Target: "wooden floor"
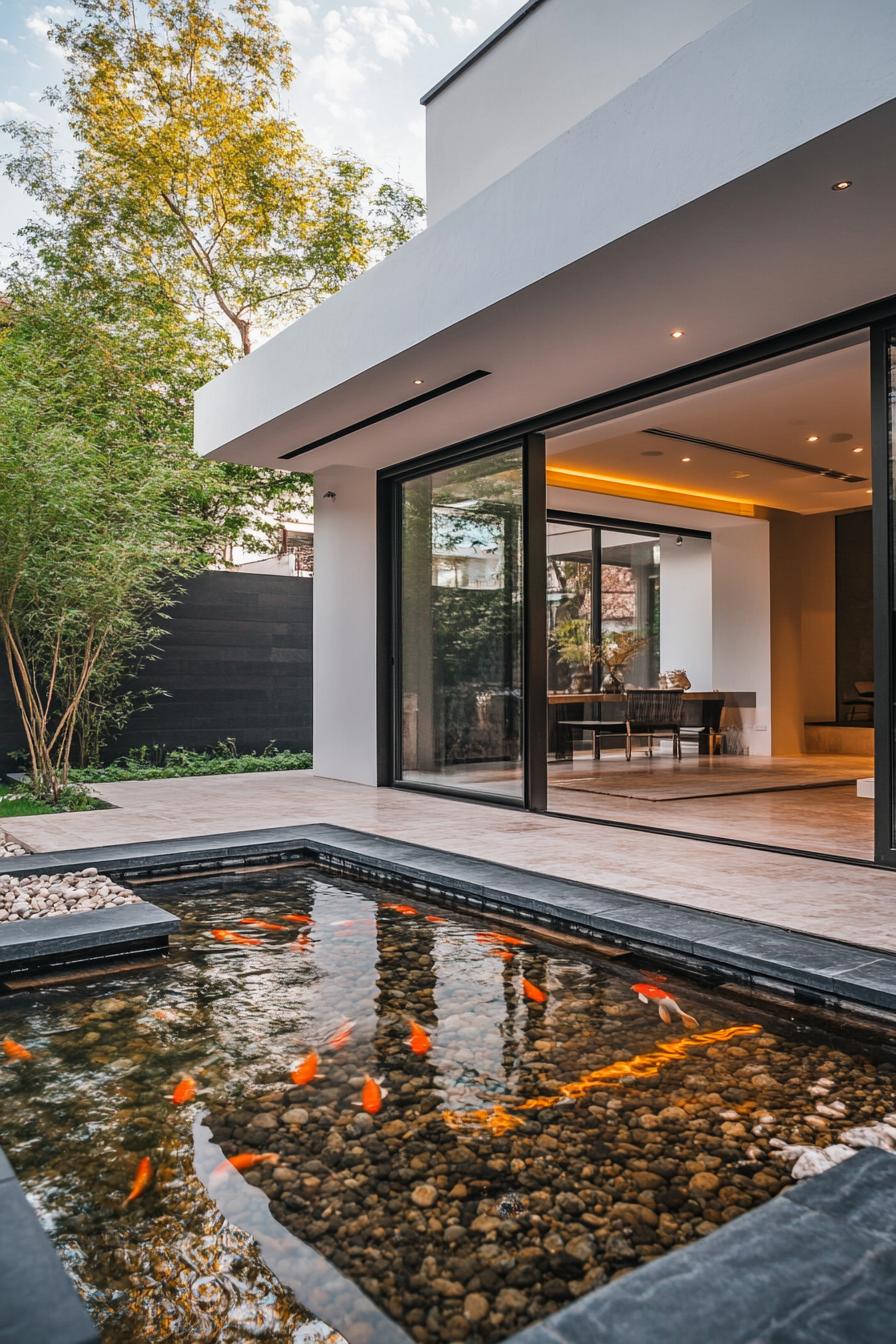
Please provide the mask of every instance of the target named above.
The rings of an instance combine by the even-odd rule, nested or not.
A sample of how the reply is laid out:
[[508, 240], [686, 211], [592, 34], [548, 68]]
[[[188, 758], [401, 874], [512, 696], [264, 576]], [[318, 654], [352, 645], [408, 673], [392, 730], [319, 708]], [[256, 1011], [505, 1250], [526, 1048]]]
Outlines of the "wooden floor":
[[[643, 796], [635, 798], [619, 795], [625, 784], [626, 761], [607, 756], [599, 763], [583, 753], [573, 761], [549, 764], [548, 811], [595, 820], [614, 821], [864, 860], [873, 858], [873, 800], [857, 798], [854, 782], [831, 786], [825, 781], [873, 775], [873, 759], [838, 755], [765, 758], [688, 756], [676, 763], [669, 755], [631, 761], [638, 774], [633, 789]], [[778, 788], [782, 776], [826, 786]], [[730, 793], [732, 772], [743, 772], [744, 792]], [[688, 779], [698, 779], [698, 796], [680, 797]], [[712, 796], [713, 776], [724, 782], [724, 792]], [[594, 792], [606, 777], [608, 792]], [[581, 781], [589, 786], [587, 792], [571, 786]]]
[[9, 819], [4, 827], [29, 847], [46, 850], [192, 835], [210, 835], [262, 826], [328, 822], [534, 871], [578, 880], [690, 907], [761, 921], [868, 947], [896, 951], [896, 872], [833, 862], [601, 825], [393, 789], [381, 789], [320, 778], [309, 772], [274, 773], [151, 781], [95, 786], [95, 791], [111, 805], [108, 810]]

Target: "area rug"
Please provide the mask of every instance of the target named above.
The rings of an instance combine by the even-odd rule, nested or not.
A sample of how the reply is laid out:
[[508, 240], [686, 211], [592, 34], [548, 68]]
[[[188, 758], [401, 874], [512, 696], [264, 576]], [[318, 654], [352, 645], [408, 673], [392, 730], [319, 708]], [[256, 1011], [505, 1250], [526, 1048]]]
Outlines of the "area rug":
[[866, 769], [789, 765], [769, 766], [757, 762], [735, 766], [722, 763], [702, 765], [686, 761], [683, 767], [664, 765], [651, 771], [635, 765], [622, 762], [606, 763], [595, 775], [577, 778], [549, 780], [550, 788], [629, 798], [655, 802], [790, 790], [822, 788], [851, 784], [870, 772]]

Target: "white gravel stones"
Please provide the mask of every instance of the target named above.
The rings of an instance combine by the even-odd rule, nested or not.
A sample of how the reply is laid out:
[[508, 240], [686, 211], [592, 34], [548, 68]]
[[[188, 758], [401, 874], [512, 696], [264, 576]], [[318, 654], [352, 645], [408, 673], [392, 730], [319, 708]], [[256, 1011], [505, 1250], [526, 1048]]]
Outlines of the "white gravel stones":
[[127, 888], [119, 885], [93, 868], [85, 868], [79, 872], [56, 875], [36, 875], [21, 877], [0, 873], [0, 924], [114, 907], [138, 903], [141, 899]]
[[7, 858], [25, 856], [28, 852], [26, 848], [13, 839], [6, 833], [0, 830], [0, 860]]

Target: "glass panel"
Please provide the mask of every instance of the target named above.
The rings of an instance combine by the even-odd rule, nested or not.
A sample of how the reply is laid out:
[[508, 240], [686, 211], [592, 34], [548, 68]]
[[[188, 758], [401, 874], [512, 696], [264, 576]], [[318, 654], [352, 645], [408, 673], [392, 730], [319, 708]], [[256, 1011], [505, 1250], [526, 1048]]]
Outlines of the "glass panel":
[[519, 446], [403, 483], [400, 488], [400, 530], [401, 730], [399, 776], [406, 780], [524, 799], [522, 735], [523, 599], [523, 449]]
[[595, 637], [593, 622], [593, 528], [553, 522], [547, 524], [547, 596], [548, 692], [587, 691], [593, 688], [592, 668]]
[[652, 687], [657, 685], [660, 668], [660, 544], [658, 536], [614, 531], [602, 528], [600, 534], [601, 580], [601, 597], [600, 602], [602, 665], [604, 676], [634, 687]]

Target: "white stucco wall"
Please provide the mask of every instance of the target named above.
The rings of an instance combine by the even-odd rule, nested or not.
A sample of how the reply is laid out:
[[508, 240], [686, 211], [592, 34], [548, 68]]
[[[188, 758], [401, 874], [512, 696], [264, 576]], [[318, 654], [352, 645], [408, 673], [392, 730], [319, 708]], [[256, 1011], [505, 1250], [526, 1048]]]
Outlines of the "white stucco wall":
[[745, 5], [749, 0], [578, 0], [546, 0], [479, 57], [429, 102], [426, 109], [427, 214], [431, 224], [437, 221], [666, 60], [672, 54]]
[[315, 774], [372, 785], [377, 783], [376, 624], [376, 472], [367, 469], [335, 466], [320, 471], [314, 478], [315, 560], [313, 626], [313, 742]]
[[[201, 453], [263, 464], [277, 464], [279, 454], [394, 404], [411, 395], [416, 375], [434, 387], [480, 366], [493, 375], [460, 394], [351, 438], [349, 451], [372, 466], [394, 461], [402, 432], [413, 436], [404, 457], [660, 371], [682, 358], [667, 339], [673, 321], [689, 328], [688, 360], [695, 360], [892, 291], [891, 245], [842, 229], [842, 205], [828, 189], [843, 163], [823, 163], [786, 216], [798, 236], [778, 258], [785, 222], [767, 211], [794, 183], [793, 165], [719, 221], [711, 212], [721, 189], [782, 156], [896, 97], [896, 25], [892, 0], [751, 0], [340, 291], [200, 389], [196, 397], [196, 447]], [[582, 289], [581, 279], [566, 292], [562, 277], [584, 257], [607, 257], [620, 239], [632, 250], [595, 271], [588, 319], [568, 317]], [[699, 200], [712, 219], [703, 234], [693, 215], [664, 238], [644, 228]], [[836, 266], [812, 231], [831, 217], [838, 221]], [[574, 348], [563, 350], [554, 325], [548, 350], [537, 345], [547, 317], [575, 333]], [[346, 460], [342, 442], [295, 463], [314, 470], [325, 461]], [[496, 344], [483, 315], [506, 302], [506, 331]], [[892, 213], [866, 206], [863, 229], [879, 219], [887, 230]], [[452, 420], [430, 435], [425, 427], [441, 413]], [[549, 300], [536, 283], [558, 277]], [[482, 318], [473, 339], [464, 339], [464, 326]], [[523, 315], [530, 293], [540, 312]], [[748, 253], [761, 243], [762, 258]]]

